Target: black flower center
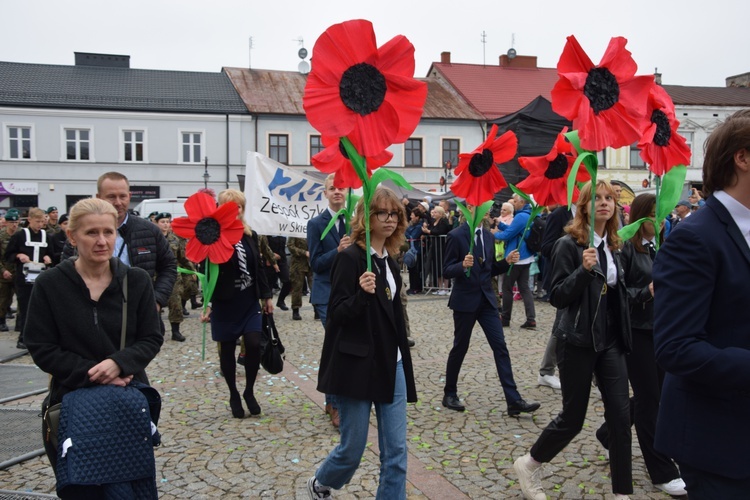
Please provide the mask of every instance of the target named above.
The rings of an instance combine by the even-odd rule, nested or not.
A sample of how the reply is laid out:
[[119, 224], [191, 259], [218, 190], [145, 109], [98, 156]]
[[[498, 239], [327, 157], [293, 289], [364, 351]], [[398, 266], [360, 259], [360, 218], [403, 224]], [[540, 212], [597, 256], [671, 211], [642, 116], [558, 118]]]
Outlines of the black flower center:
[[554, 160], [550, 162], [548, 167], [544, 174], [546, 178], [551, 179], [558, 179], [564, 176], [567, 171], [568, 167], [568, 159], [564, 154], [560, 153]]
[[344, 146], [342, 141], [340, 139], [339, 144], [339, 150], [343, 157], [349, 160], [350, 158]]
[[486, 173], [490, 168], [494, 167], [494, 158], [491, 150], [485, 149], [480, 153], [474, 154], [469, 163], [469, 171], [472, 176], [476, 177], [480, 177]]
[[671, 137], [671, 129], [668, 117], [666, 115], [662, 110], [654, 110], [651, 117], [651, 122], [656, 124], [656, 130], [653, 141], [655, 143], [660, 147], [664, 147], [668, 145]]
[[363, 116], [367, 115], [378, 110], [384, 99], [387, 89], [386, 80], [382, 73], [372, 65], [365, 63], [359, 63], [347, 69], [342, 76], [339, 86], [341, 99], [346, 106], [353, 111]]
[[196, 225], [195, 229], [196, 237], [201, 244], [210, 245], [216, 242], [220, 236], [221, 227], [218, 221], [213, 218], [208, 217], [200, 220]]
[[588, 74], [584, 88], [584, 94], [589, 100], [594, 113], [597, 114], [610, 108], [619, 101], [619, 85], [614, 75], [606, 68], [593, 68]]

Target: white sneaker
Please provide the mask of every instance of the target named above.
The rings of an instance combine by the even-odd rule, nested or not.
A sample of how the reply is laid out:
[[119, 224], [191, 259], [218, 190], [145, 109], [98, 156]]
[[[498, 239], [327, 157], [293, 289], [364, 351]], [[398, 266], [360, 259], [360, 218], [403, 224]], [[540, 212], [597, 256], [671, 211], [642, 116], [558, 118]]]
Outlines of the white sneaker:
[[528, 453], [514, 461], [514, 469], [518, 475], [522, 493], [527, 500], [546, 500], [546, 495], [543, 490], [541, 483], [541, 473], [542, 469], [541, 464], [534, 461]]
[[559, 378], [553, 375], [538, 375], [538, 385], [550, 387], [554, 389], [561, 389], [561, 384]]
[[684, 482], [681, 478], [677, 478], [667, 483], [659, 484], [654, 484], [655, 487], [672, 496], [683, 496], [687, 495], [686, 486]]
[[628, 495], [620, 494], [615, 494], [614, 497], [617, 500], [630, 500], [630, 498]]
[[448, 295], [448, 294], [447, 290], [440, 290], [438, 293], [438, 295], [443, 296]]
[[314, 476], [307, 480], [307, 489], [309, 496], [310, 500], [323, 499], [328, 499], [332, 498], [330, 491], [330, 488], [323, 487], [319, 484]]

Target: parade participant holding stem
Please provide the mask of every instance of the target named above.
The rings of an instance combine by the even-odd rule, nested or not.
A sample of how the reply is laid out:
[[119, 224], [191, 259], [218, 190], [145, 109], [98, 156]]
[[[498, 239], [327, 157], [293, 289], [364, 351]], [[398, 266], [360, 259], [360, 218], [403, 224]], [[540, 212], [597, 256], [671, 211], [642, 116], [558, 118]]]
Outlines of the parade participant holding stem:
[[581, 189], [574, 220], [566, 229], [568, 235], [558, 240], [553, 251], [550, 303], [562, 312], [556, 333], [558, 338], [558, 362], [564, 406], [559, 415], [549, 423], [529, 452], [515, 461], [514, 468], [519, 476], [522, 492], [527, 499], [536, 500], [546, 499], [541, 482], [541, 464], [550, 461], [562, 451], [582, 429], [587, 411], [592, 379], [595, 373], [605, 409], [605, 418], [609, 427], [611, 481], [615, 498], [625, 498], [633, 492], [628, 382], [625, 355], [631, 348], [630, 328], [626, 288], [620, 262], [619, 249], [622, 243], [617, 234], [619, 222], [615, 205], [615, 195], [610, 183], [601, 180], [596, 183], [593, 246], [589, 244], [589, 214], [592, 196], [591, 182]]
[[[341, 441], [306, 484], [310, 498], [329, 498], [331, 489], [340, 489], [351, 480], [359, 465], [366, 446], [371, 409], [374, 404], [377, 419], [381, 469], [377, 499], [406, 499], [407, 437], [406, 403], [417, 401], [413, 372], [400, 299], [401, 278], [398, 266], [392, 256], [397, 254], [404, 239], [406, 224], [405, 211], [397, 195], [388, 188], [376, 188], [372, 197], [369, 223], [371, 248], [365, 249], [364, 198], [359, 201], [353, 221], [351, 239], [354, 244], [336, 255], [331, 272], [331, 290], [318, 386], [319, 391], [335, 395], [339, 406]], [[373, 272], [367, 272], [366, 251], [372, 255]]]

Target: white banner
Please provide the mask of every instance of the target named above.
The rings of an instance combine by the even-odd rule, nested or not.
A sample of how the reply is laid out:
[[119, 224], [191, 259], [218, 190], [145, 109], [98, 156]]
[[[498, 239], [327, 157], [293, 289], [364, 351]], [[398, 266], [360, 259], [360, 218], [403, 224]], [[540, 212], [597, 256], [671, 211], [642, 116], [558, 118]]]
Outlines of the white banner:
[[324, 184], [322, 180], [306, 175], [256, 152], [248, 152], [247, 156], [244, 193], [247, 199], [245, 218], [250, 225], [258, 234], [276, 236], [288, 236], [306, 238], [307, 221], [326, 210], [328, 203], [324, 195]]

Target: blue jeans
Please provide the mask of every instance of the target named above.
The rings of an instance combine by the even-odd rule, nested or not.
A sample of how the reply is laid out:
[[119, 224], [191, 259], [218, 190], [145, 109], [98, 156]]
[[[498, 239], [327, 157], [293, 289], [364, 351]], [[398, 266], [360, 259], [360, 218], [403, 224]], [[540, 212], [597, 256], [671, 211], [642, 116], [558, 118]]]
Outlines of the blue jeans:
[[407, 444], [406, 435], [407, 424], [406, 409], [406, 386], [402, 363], [400, 360], [397, 365], [393, 403], [380, 403], [337, 396], [337, 400], [340, 418], [340, 442], [316, 472], [315, 476], [320, 484], [336, 489], [340, 489], [351, 480], [360, 464], [367, 442], [371, 408], [374, 404], [376, 414], [381, 464], [379, 482], [376, 498], [391, 500], [406, 499]]

